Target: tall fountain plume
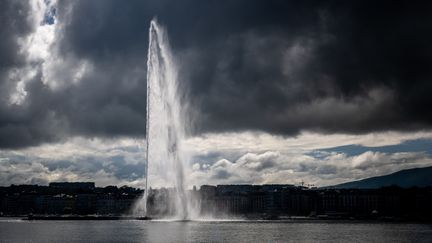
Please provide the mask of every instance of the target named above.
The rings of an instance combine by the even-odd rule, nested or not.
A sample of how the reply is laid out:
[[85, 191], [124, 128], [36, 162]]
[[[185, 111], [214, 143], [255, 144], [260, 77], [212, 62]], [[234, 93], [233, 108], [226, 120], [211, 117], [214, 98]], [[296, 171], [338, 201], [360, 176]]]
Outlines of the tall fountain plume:
[[143, 204], [145, 214], [149, 214], [147, 205], [149, 194], [149, 184], [153, 187], [169, 187], [174, 188], [170, 210], [173, 212], [173, 216], [178, 219], [189, 219], [191, 215], [190, 199], [186, 189], [184, 171], [184, 162], [187, 158], [185, 154], [182, 142], [185, 137], [185, 124], [179, 91], [178, 74], [177, 66], [174, 58], [173, 58], [166, 31], [154, 18], [150, 23], [147, 68], [147, 114], [146, 135], [147, 139], [146, 146], [146, 186], [144, 198], [141, 203]]

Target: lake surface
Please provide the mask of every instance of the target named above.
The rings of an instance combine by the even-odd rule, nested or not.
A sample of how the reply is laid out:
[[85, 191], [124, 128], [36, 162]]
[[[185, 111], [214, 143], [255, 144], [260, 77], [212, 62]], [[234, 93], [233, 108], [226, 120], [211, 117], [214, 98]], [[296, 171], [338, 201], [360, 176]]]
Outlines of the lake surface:
[[195, 222], [151, 221], [124, 220], [118, 221], [24, 221], [16, 219], [0, 219], [0, 242], [165, 242], [256, 242], [381, 242], [432, 242], [432, 225], [420, 224], [406, 224], [367, 222], [335, 221], [206, 221]]

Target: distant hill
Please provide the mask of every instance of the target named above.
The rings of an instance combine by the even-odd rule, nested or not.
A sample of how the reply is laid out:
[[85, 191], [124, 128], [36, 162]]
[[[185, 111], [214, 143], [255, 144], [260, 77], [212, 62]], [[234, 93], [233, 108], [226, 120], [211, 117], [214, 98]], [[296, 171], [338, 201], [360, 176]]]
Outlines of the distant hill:
[[385, 186], [395, 185], [406, 188], [415, 186], [422, 187], [428, 186], [432, 186], [432, 166], [430, 167], [408, 169], [400, 171], [390, 174], [382, 176], [373, 177], [356, 181], [331, 186], [328, 188], [379, 188]]

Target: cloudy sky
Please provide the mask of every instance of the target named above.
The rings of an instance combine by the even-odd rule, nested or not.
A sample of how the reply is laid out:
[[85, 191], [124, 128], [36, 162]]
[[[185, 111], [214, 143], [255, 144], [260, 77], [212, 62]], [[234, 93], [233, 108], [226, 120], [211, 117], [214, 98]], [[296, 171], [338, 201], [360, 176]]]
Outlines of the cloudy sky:
[[68, 1], [40, 0], [28, 1], [2, 0], [0, 8], [0, 185], [28, 183], [46, 184], [51, 181], [95, 181], [98, 186], [123, 185], [142, 186], [145, 172], [146, 70], [149, 22], [154, 16], [167, 29], [174, 55], [179, 65], [180, 86], [190, 110], [191, 131], [185, 143], [191, 156], [187, 169], [188, 185], [240, 183], [278, 183], [328, 185], [394, 172], [403, 169], [432, 165], [432, 3], [425, 1], [368, 1], [192, 0], [140, 0], [122, 1], [116, 0]]

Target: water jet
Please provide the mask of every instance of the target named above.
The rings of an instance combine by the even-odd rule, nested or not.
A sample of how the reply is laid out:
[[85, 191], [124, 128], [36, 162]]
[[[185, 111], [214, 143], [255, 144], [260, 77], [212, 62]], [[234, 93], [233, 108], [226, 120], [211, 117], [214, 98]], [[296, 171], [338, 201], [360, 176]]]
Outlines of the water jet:
[[149, 35], [149, 39], [147, 63], [147, 93], [146, 124], [146, 164], [145, 191], [144, 196], [139, 205], [137, 212], [143, 216], [152, 217], [152, 211], [147, 203], [151, 192], [149, 185], [156, 187], [169, 187], [174, 188], [174, 191], [170, 191], [169, 213], [171, 217], [181, 220], [188, 220], [191, 216], [191, 212], [190, 198], [186, 190], [184, 171], [186, 157], [182, 142], [185, 137], [185, 125], [183, 111], [181, 104], [181, 97], [179, 89], [178, 70], [176, 62], [171, 50], [166, 30], [154, 19], [150, 22]]

